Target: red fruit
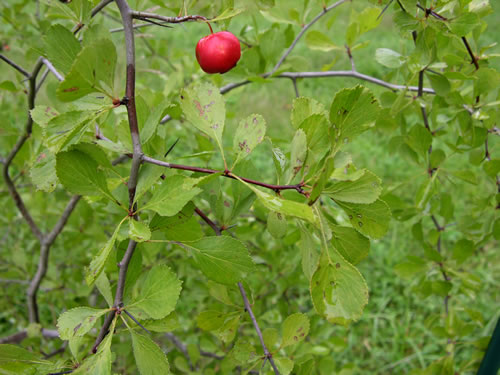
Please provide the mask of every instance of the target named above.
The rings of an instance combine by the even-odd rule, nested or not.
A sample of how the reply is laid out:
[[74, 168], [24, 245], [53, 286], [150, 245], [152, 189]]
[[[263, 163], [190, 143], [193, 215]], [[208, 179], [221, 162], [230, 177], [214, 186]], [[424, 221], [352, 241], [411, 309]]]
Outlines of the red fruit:
[[241, 50], [239, 40], [232, 33], [225, 31], [214, 33], [199, 40], [196, 47], [196, 57], [199, 64], [203, 71], [210, 74], [227, 72], [235, 66], [240, 58], [241, 54]]

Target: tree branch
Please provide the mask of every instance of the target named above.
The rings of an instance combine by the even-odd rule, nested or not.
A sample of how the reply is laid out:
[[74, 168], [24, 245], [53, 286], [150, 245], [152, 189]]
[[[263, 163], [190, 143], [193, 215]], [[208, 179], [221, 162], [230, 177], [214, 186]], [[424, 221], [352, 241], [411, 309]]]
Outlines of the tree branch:
[[43, 235], [30, 214], [16, 188], [9, 174], [9, 168], [13, 160], [26, 141], [31, 135], [33, 123], [30, 112], [35, 107], [36, 85], [36, 78], [39, 73], [43, 63], [41, 58], [39, 58], [31, 74], [29, 74], [28, 110], [28, 119], [26, 124], [24, 133], [18, 140], [14, 147], [6, 158], [3, 169], [3, 176], [8, 190], [21, 214], [28, 224], [32, 232], [39, 241], [43, 242]]
[[214, 231], [217, 236], [220, 236], [222, 232], [222, 230], [218, 227], [216, 223], [215, 223], [205, 214], [198, 208], [196, 206], [195, 211]]
[[64, 78], [55, 68], [50, 61], [44, 58], [42, 58], [43, 63], [47, 66], [48, 70], [50, 70], [60, 82], [64, 80]]
[[[27, 330], [23, 330], [21, 331], [16, 333], [2, 338], [0, 340], [0, 344], [18, 344], [23, 340], [28, 337], [28, 335]], [[41, 331], [43, 337], [46, 338], [58, 338], [59, 334], [57, 330], [43, 329]]]
[[71, 214], [72, 213], [81, 197], [82, 196], [76, 195], [71, 198], [61, 216], [56, 224], [53, 228], [51, 232], [46, 236], [44, 241], [48, 246], [52, 245], [55, 240], [62, 230], [66, 224]]
[[304, 185], [301, 183], [293, 185], [277, 185], [269, 184], [262, 182], [242, 177], [237, 176], [230, 173], [225, 173], [224, 171], [220, 171], [211, 169], [195, 167], [191, 166], [176, 164], [165, 162], [146, 156], [144, 156], [142, 160], [143, 162], [157, 165], [172, 169], [186, 170], [189, 171], [207, 174], [214, 174], [221, 173], [223, 177], [234, 179], [238, 178], [250, 184], [257, 185], [274, 191], [279, 192], [283, 190], [295, 190], [301, 194], [306, 194], [303, 190]]
[[102, 0], [97, 6], [92, 9], [91, 13], [91, 17], [93, 17], [103, 9], [109, 4], [113, 2], [115, 0]]
[[24, 69], [2, 54], [0, 54], [0, 59], [4, 61], [10, 65], [26, 77], [29, 78], [31, 77], [30, 73], [28, 72]]
[[290, 46], [283, 54], [277, 63], [273, 68], [269, 74], [269, 75], [273, 75], [278, 69], [292, 51], [300, 39], [309, 28], [328, 12], [333, 9], [346, 2], [350, 0], [340, 0], [335, 3], [323, 9], [323, 11], [314, 18], [314, 19], [304, 26], [300, 32], [294, 40]]
[[192, 21], [202, 21], [207, 22], [208, 20], [206, 17], [197, 15], [192, 15], [180, 17], [168, 17], [153, 13], [134, 11], [131, 12], [133, 18], [143, 20], [152, 19], [156, 19], [164, 22], [165, 23], [180, 23]]
[[269, 360], [270, 363], [276, 375], [279, 375], [279, 371], [276, 366], [272, 357], [272, 355], [268, 350], [265, 344], [261, 331], [254, 314], [250, 305], [245, 291], [241, 282], [238, 282], [238, 286], [245, 305], [245, 309], [248, 313], [251, 319], [258, 336], [261, 344], [263, 348], [265, 356], [265, 359]]

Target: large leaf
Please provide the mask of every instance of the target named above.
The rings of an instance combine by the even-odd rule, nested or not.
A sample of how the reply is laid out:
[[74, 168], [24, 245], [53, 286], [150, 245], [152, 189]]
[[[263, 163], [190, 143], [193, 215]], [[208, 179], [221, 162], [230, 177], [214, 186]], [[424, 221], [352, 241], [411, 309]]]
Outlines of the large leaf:
[[60, 337], [63, 340], [68, 340], [76, 336], [82, 336], [92, 329], [99, 317], [111, 310], [107, 309], [96, 309], [88, 307], [77, 307], [63, 313], [58, 320], [57, 325]]
[[231, 237], [223, 236], [217, 236], [215, 237], [207, 237], [195, 242], [187, 242], [182, 245], [192, 251], [192, 253], [198, 266], [205, 275], [210, 279], [217, 282], [230, 285], [236, 283], [245, 279], [245, 275], [253, 271], [254, 267], [253, 262], [248, 253], [248, 250], [242, 242]]
[[365, 258], [368, 254], [370, 249], [370, 240], [351, 227], [347, 227], [335, 225], [330, 226], [332, 233], [332, 245], [347, 261], [354, 265], [355, 265]]
[[352, 225], [356, 230], [365, 235], [376, 239], [381, 238], [384, 236], [388, 229], [391, 216], [391, 211], [385, 202], [381, 200], [377, 200], [370, 204], [360, 204], [348, 203], [337, 201], [336, 202], [347, 214]]
[[112, 41], [107, 39], [101, 39], [92, 44], [85, 47], [80, 52], [65, 79], [59, 86], [57, 90], [57, 97], [62, 101], [73, 101], [94, 92], [100, 92], [110, 97], [114, 97], [114, 87], [115, 69], [117, 58], [116, 49]]
[[[368, 301], [368, 289], [365, 280], [357, 269], [343, 258], [338, 252], [333, 249], [324, 249], [320, 260], [320, 264], [312, 277], [310, 285], [312, 299], [316, 311], [330, 322], [345, 325], [357, 320], [361, 317], [364, 307]], [[328, 251], [329, 255], [325, 252]]]
[[56, 169], [59, 180], [67, 190], [75, 194], [86, 195], [101, 195], [113, 201], [115, 201], [108, 189], [104, 172], [98, 168], [98, 163], [87, 154], [73, 149], [72, 151], [57, 153], [56, 162]]
[[44, 38], [44, 53], [54, 66], [61, 74], [66, 75], [70, 70], [81, 49], [80, 43], [71, 31], [59, 24], [54, 24], [48, 30]]
[[130, 331], [132, 338], [132, 345], [136, 364], [140, 374], [143, 375], [169, 374], [170, 372], [168, 360], [165, 354], [156, 343], [151, 340], [150, 338], [136, 333], [132, 330]]
[[4, 344], [0, 344], [0, 374], [12, 375], [25, 374], [29, 375], [34, 374], [44, 374], [55, 371], [58, 371], [58, 367], [51, 362], [42, 358], [42, 356], [29, 351], [16, 345]]
[[340, 142], [345, 143], [350, 142], [356, 136], [362, 133], [368, 129], [373, 125], [377, 118], [379, 107], [378, 103], [373, 94], [367, 89], [362, 86], [356, 86], [355, 88], [345, 89], [338, 92], [335, 97], [331, 106], [329, 119], [336, 130], [336, 135]]
[[101, 273], [112, 249], [116, 240], [119, 231], [122, 224], [127, 217], [125, 217], [119, 224], [116, 228], [113, 234], [102, 249], [98, 253], [92, 260], [86, 272], [85, 278], [88, 285], [90, 286], [94, 283]]
[[151, 198], [140, 210], [150, 209], [163, 216], [171, 216], [177, 213], [191, 200], [202, 191], [200, 188], [194, 186], [197, 182], [196, 180], [180, 175], [173, 175], [168, 177], [155, 189]]
[[181, 94], [181, 107], [188, 121], [192, 123], [197, 128], [216, 141], [222, 153], [223, 152], [222, 143], [222, 136], [225, 120], [225, 106], [224, 101], [217, 87], [207, 83], [204, 83], [182, 90]]
[[376, 175], [366, 170], [361, 177], [352, 180], [334, 181], [330, 182], [323, 191], [323, 193], [336, 200], [354, 203], [373, 203], [380, 195], [382, 190], [381, 181]]
[[260, 115], [253, 114], [242, 120], [239, 125], [233, 138], [233, 149], [236, 155], [236, 159], [233, 165], [233, 168], [239, 160], [243, 159], [250, 154], [257, 145], [261, 143], [264, 138], [266, 131], [266, 123], [263, 117]]
[[[170, 268], [165, 265], [159, 265], [153, 267], [148, 273], [136, 300], [131, 303], [127, 308], [133, 311], [131, 308], [138, 309], [146, 313], [148, 318], [159, 319], [163, 318], [172, 312], [175, 308], [181, 289], [181, 282]], [[137, 314], [141, 319], [145, 319], [141, 314]]]

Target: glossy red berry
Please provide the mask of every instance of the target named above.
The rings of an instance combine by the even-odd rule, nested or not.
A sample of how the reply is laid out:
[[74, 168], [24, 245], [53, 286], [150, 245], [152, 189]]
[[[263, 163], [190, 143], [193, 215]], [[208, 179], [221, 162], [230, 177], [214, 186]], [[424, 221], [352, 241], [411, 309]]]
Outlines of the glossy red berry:
[[199, 40], [196, 47], [196, 57], [199, 64], [203, 71], [210, 74], [227, 72], [235, 66], [240, 58], [241, 54], [241, 49], [239, 39], [231, 33], [226, 31], [214, 33]]

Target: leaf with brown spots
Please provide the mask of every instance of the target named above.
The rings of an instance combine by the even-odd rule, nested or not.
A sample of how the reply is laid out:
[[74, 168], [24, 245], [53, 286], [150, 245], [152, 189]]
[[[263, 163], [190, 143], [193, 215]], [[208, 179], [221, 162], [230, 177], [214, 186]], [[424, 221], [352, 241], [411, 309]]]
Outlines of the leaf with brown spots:
[[296, 313], [287, 317], [282, 326], [282, 340], [281, 347], [283, 348], [287, 346], [295, 344], [303, 340], [307, 335], [309, 331], [309, 321], [308, 317], [304, 314], [300, 313]]
[[236, 155], [236, 158], [233, 167], [241, 160], [248, 156], [253, 151], [257, 145], [261, 143], [264, 138], [266, 131], [266, 123], [263, 117], [257, 114], [252, 114], [240, 122], [233, 139], [233, 150]]
[[78, 307], [64, 312], [58, 319], [57, 325], [60, 337], [63, 340], [68, 340], [74, 337], [82, 336], [92, 329], [97, 319], [110, 310], [108, 309], [96, 309], [88, 307]]

